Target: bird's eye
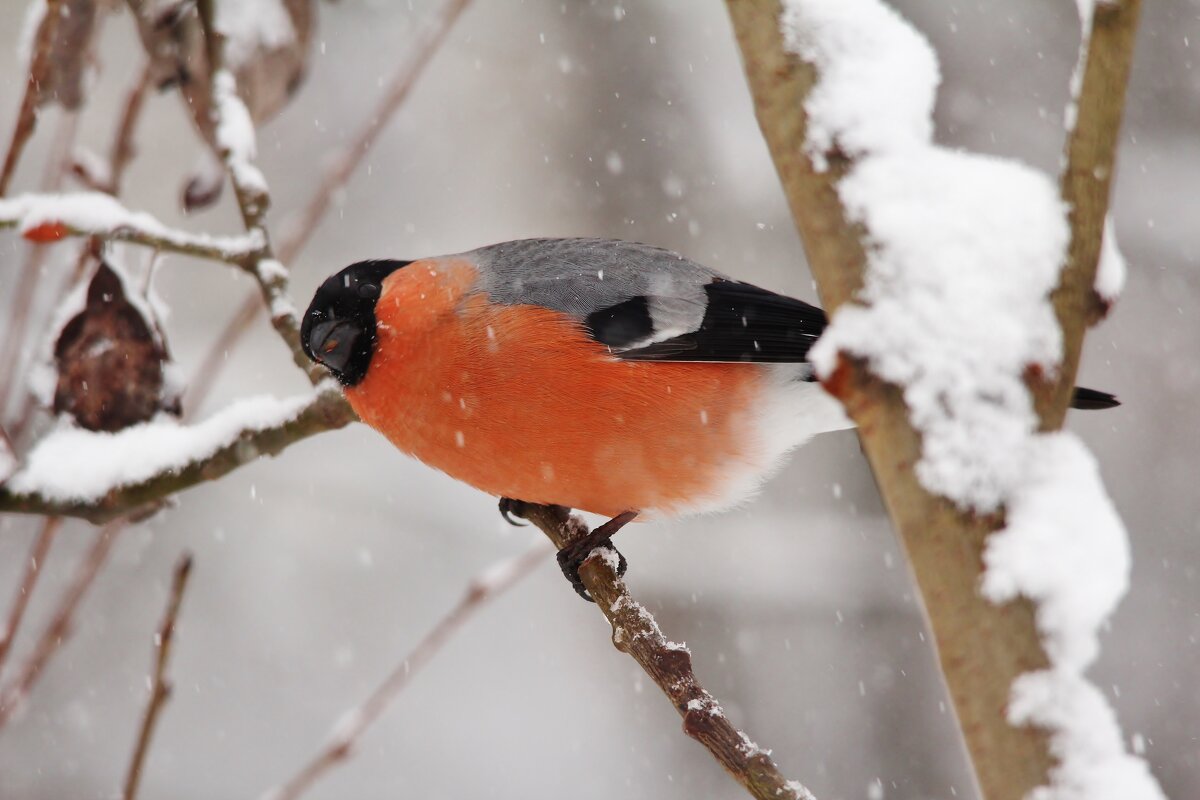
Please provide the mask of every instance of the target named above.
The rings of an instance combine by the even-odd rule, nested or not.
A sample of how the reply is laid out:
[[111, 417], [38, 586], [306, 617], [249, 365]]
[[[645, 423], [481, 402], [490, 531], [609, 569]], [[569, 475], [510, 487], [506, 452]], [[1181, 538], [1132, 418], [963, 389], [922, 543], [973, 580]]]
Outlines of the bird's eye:
[[358, 295], [362, 298], [377, 298], [379, 295], [379, 286], [372, 283], [364, 283], [359, 286], [357, 290]]

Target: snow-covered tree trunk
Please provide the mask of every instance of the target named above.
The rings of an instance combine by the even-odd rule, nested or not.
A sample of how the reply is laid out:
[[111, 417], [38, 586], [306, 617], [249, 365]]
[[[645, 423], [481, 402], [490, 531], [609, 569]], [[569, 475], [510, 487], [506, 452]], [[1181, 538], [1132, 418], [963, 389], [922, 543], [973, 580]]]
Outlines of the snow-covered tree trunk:
[[1081, 673], [1096, 655], [1096, 632], [1124, 590], [1129, 565], [1124, 533], [1084, 447], [1060, 429], [1070, 399], [1084, 331], [1120, 286], [1115, 248], [1097, 278], [1117, 136], [1139, 7], [1137, 0], [1080, 5], [1083, 33], [1077, 123], [1072, 128], [1060, 198], [1051, 181], [1020, 165], [947, 151], [932, 145], [931, 111], [938, 78], [936, 58], [924, 39], [887, 7], [873, 0], [728, 0], [757, 112], [832, 324], [817, 353], [821, 378], [854, 418], [890, 516], [904, 545], [935, 637], [942, 668], [984, 798], [1002, 800], [1028, 797], [1159, 797], [1143, 761], [1127, 755], [1110, 710]]

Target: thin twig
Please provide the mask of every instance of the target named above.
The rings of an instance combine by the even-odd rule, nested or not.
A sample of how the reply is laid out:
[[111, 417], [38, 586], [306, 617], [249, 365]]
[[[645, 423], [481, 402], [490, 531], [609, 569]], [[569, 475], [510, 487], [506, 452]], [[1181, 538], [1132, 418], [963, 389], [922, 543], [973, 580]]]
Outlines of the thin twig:
[[441, 650], [449, 639], [491, 601], [519, 582], [545, 561], [552, 551], [544, 546], [536, 546], [525, 553], [495, 565], [473, 579], [461, 599], [420, 641], [388, 677], [363, 703], [343, 714], [331, 731], [325, 746], [292, 777], [263, 795], [263, 800], [295, 800], [329, 770], [348, 759], [362, 736], [412, 680]]
[[[302, 210], [285, 220], [277, 254], [280, 262], [290, 265], [308, 242], [329, 209], [333, 197], [348, 181], [406, 99], [470, 0], [446, 0], [425, 22], [406, 58], [393, 75], [386, 90], [360, 130], [330, 161], [317, 188]], [[249, 329], [264, 307], [258, 296], [247, 295], [206, 354], [189, 385], [186, 407], [200, 406], [211, 390], [219, 366]]]
[[0, 631], [0, 677], [2, 677], [4, 664], [15, 640], [47, 555], [62, 521], [61, 517], [49, 517], [44, 520], [42, 527], [34, 541], [25, 564], [25, 569], [18, 587], [3, 631]]
[[144, 102], [154, 76], [153, 65], [148, 61], [126, 94], [126, 99], [110, 149], [108, 171], [103, 190], [114, 196], [119, 195], [121, 183], [125, 172], [135, 153], [133, 138], [144, 107]]
[[125, 520], [117, 520], [97, 530], [92, 546], [85, 555], [73, 579], [60, 599], [59, 604], [33, 650], [17, 675], [0, 689], [0, 730], [8, 722], [43, 674], [45, 666], [70, 635], [76, 611], [106, 559], [117, 536], [125, 527]]
[[[682, 717], [684, 732], [704, 746], [710, 753], [751, 795], [762, 800], [813, 800], [813, 795], [799, 782], [786, 780], [766, 750], [757, 745], [729, 721], [716, 698], [701, 685], [692, 667], [691, 655], [686, 646], [667, 640], [651, 613], [633, 598], [617, 572], [618, 558], [610, 551], [596, 550], [580, 568], [579, 575], [597, 607], [611, 624], [613, 645], [634, 659], [665, 694]], [[558, 549], [589, 532], [582, 519], [560, 506], [525, 505], [518, 513], [539, 527]]]
[[33, 132], [37, 121], [37, 108], [40, 98], [41, 86], [50, 67], [52, 46], [57, 29], [62, 17], [60, 10], [61, 0], [46, 0], [44, 12], [33, 45], [25, 90], [13, 133], [0, 176], [0, 197], [5, 196], [25, 145]]
[[175, 566], [166, 611], [154, 638], [155, 656], [154, 673], [147, 704], [124, 786], [123, 800], [135, 800], [140, 783], [144, 764], [157, 719], [172, 690], [172, 686], [166, 678], [166, 670], [170, 655], [177, 619], [193, 561], [191, 554], [185, 552]]
[[1059, 284], [1051, 297], [1063, 336], [1061, 365], [1054, 376], [1034, 376], [1031, 386], [1043, 431], [1062, 428], [1077, 375], [1085, 331], [1104, 316], [1108, 300], [1097, 295], [1095, 285], [1110, 199], [1122, 118], [1142, 0], [1117, 0], [1094, 4], [1092, 27], [1088, 41], [1084, 74], [1077, 103], [1077, 116], [1066, 146], [1066, 166], [1060, 180], [1061, 195], [1068, 208], [1071, 238]]
[[[26, 248], [26, 256], [9, 304], [9, 317], [4, 338], [0, 343], [0, 386], [7, 389], [0, 389], [0, 417], [6, 412], [20, 388], [14, 377], [22, 364], [22, 353], [31, 333], [30, 316], [42, 269], [48, 250], [44, 245], [29, 244]], [[42, 190], [49, 193], [57, 192], [61, 185], [78, 130], [79, 112], [65, 111], [57, 128], [51, 152], [45, 165], [41, 182]], [[14, 439], [21, 440], [20, 431], [14, 429]]]
[[414, 86], [439, 49], [470, 0], [446, 0], [425, 20], [412, 45], [407, 48], [406, 57], [393, 75], [384, 94], [357, 135], [336, 154], [325, 170], [320, 185], [302, 211], [284, 224], [279, 255], [282, 261], [289, 264], [307, 242], [324, 217], [336, 192], [344, 186], [408, 96]]

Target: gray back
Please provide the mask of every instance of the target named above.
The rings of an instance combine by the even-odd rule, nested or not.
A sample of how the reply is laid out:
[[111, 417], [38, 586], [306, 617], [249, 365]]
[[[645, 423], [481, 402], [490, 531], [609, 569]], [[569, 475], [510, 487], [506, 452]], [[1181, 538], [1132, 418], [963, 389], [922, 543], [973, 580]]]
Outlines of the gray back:
[[592, 313], [640, 296], [646, 296], [658, 323], [667, 322], [661, 317], [674, 317], [672, 328], [693, 317], [698, 325], [706, 302], [705, 285], [725, 276], [666, 249], [625, 241], [588, 238], [544, 238], [511, 241], [480, 248], [464, 255], [474, 260], [480, 269], [479, 289], [486, 292], [493, 302], [509, 305], [532, 304], [556, 310], [583, 319]]

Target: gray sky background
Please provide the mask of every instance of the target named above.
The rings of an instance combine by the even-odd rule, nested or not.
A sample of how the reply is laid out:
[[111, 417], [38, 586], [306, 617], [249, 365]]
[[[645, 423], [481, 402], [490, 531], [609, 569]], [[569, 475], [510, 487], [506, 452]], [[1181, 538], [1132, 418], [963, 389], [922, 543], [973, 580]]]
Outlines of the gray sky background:
[[[291, 774], [322, 741], [340, 712], [361, 700], [459, 596], [472, 574], [535, 541], [532, 534], [502, 524], [493, 500], [405, 458], [361, 426], [310, 440], [224, 480], [183, 494], [176, 507], [126, 532], [81, 613], [78, 629], [36, 690], [25, 714], [0, 733], [0, 797], [9, 800], [115, 796], [143, 709], [151, 640], [175, 557], [188, 547], [197, 557], [171, 672], [178, 689], [163, 715], [148, 766], [143, 797], [251, 798]], [[730, 274], [813, 301], [816, 294], [754, 116], [723, 4], [716, 2], [592, 3], [474, 3], [292, 270], [299, 306], [326, 275], [361, 257], [417, 258], [530, 235], [614, 236], [668, 246]], [[628, 580], [674, 639], [689, 642], [700, 674], [731, 715], [823, 800], [866, 797], [877, 780], [887, 798], [970, 798], [970, 787], [905, 568], [853, 433], [837, 433], [806, 445], [751, 505], [715, 517], [637, 526], [620, 545], [633, 564]], [[1117, 392], [1126, 405], [1110, 413], [1072, 416], [1070, 423], [1098, 454], [1108, 487], [1131, 532], [1134, 585], [1112, 622], [1092, 675], [1118, 711], [1125, 734], [1145, 737], [1146, 756], [1170, 797], [1200, 797], [1200, 494], [1195, 490], [1200, 449], [1200, 229], [1196, 226], [1200, 116], [1200, 4], [1192, 0], [1146, 2], [1116, 183], [1115, 220], [1131, 275], [1110, 320], [1089, 336], [1080, 383]], [[312, 798], [422, 796], [637, 798], [739, 797], [739, 790], [679, 729], [678, 717], [628, 658], [614, 651], [597, 612], [574, 598], [550, 563], [468, 625], [368, 735], [355, 759], [314, 788]], [[937, 47], [944, 77], [936, 114], [939, 141], [1056, 169], [1063, 142], [1062, 111], [1079, 35], [1074, 2], [951, 3], [907, 0], [896, 5]], [[323, 160], [359, 126], [430, 3], [343, 2], [322, 5], [309, 78], [293, 105], [260, 132], [260, 161], [274, 192], [274, 228], [310, 194]], [[192, 229], [231, 233], [241, 226], [230, 202], [186, 220], [178, 210], [178, 193], [200, 150], [174, 96], [151, 99], [124, 200]], [[167, 336], [185, 373], [194, 366], [249, 284], [220, 265], [175, 259], [163, 265], [157, 287], [172, 309]], [[298, 394], [306, 385], [265, 325], [233, 354], [208, 411], [246, 394]], [[98, 82], [80, 139], [105, 149], [122, 90], [139, 65], [128, 19], [107, 23]], [[16, 653], [18, 661], [89, 540], [88, 526], [70, 522], [60, 535]], [[0, 602], [6, 603], [35, 528], [31, 519], [0, 517]], [[15, 188], [34, 189], [59, 113], [46, 114]], [[4, 314], [24, 245], [0, 231], [0, 313]], [[0, 131], [10, 126], [24, 83], [12, 59], [0, 77]], [[0, 53], [14, 53], [18, 24], [0, 25]], [[0, 0], [6, 19], [19, 20], [24, 3]], [[46, 269], [65, 270], [72, 250], [63, 247]]]

